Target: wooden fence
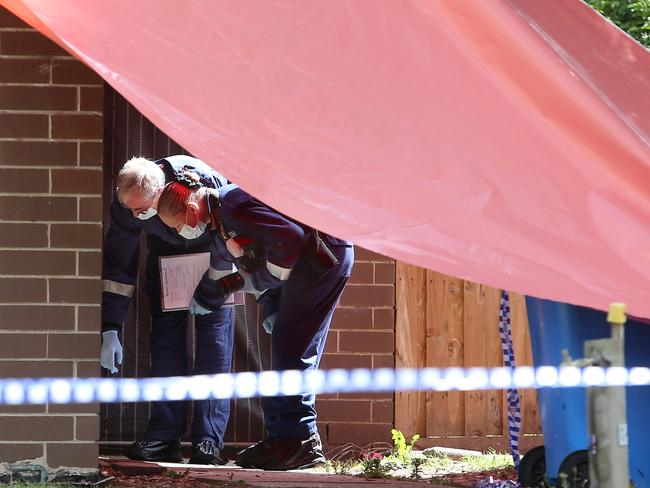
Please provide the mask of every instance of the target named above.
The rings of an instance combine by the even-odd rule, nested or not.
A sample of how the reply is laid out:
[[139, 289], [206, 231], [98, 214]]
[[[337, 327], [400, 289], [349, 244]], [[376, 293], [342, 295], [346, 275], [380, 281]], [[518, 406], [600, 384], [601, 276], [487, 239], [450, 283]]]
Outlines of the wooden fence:
[[[396, 277], [396, 367], [494, 367], [503, 365], [498, 325], [501, 290], [466, 281], [398, 262]], [[507, 422], [507, 405], [504, 391], [487, 390], [467, 392], [413, 392], [397, 393], [395, 400], [395, 426], [407, 436], [418, 433], [422, 438], [418, 445], [422, 447], [441, 446], [480, 450], [494, 449], [501, 451], [508, 451]], [[533, 365], [524, 296], [511, 293], [511, 323], [517, 365]], [[524, 452], [532, 446], [542, 444], [535, 390], [520, 390], [522, 411], [522, 428], [520, 446]]]

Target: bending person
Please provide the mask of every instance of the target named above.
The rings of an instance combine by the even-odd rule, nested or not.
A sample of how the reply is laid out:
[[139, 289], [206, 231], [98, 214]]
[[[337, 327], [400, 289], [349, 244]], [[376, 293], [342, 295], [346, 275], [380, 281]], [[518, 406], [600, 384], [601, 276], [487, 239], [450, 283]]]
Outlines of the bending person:
[[[210, 244], [208, 235], [180, 234], [164, 225], [156, 214], [157, 200], [165, 184], [173, 180], [184, 171], [190, 170], [199, 175], [202, 183], [208, 187], [217, 188], [226, 184], [225, 178], [202, 161], [188, 156], [172, 156], [155, 161], [139, 157], [128, 160], [118, 175], [118, 186], [110, 208], [110, 224], [104, 240], [103, 260], [102, 327], [101, 365], [113, 373], [118, 371], [115, 363], [122, 364], [122, 346], [119, 338], [137, 280], [138, 270], [140, 234], [146, 232], [149, 252], [147, 257], [145, 290], [150, 300], [151, 322], [150, 350], [151, 354], [151, 376], [181, 376], [187, 374], [186, 330], [189, 314], [187, 310], [175, 311], [162, 311], [161, 304], [159, 257], [209, 251]], [[131, 444], [126, 453], [129, 458], [150, 461], [170, 461], [177, 462], [181, 461], [180, 440], [187, 428], [187, 402], [153, 402], [146, 438]], [[210, 314], [196, 316], [196, 345], [194, 374], [224, 373], [231, 370], [234, 314], [232, 308], [216, 306]], [[192, 421], [192, 454], [189, 463], [206, 464], [225, 464], [220, 455], [230, 410], [230, 400], [203, 400], [194, 402], [194, 413]], [[232, 274], [232, 264], [225, 261], [214, 265], [219, 269], [211, 273]], [[190, 313], [197, 313], [197, 304], [192, 302]], [[207, 272], [202, 281], [214, 282]]]
[[[238, 273], [228, 278], [228, 283], [220, 287], [224, 293], [243, 288], [247, 291], [265, 292], [260, 300], [264, 302], [265, 327], [272, 335], [272, 369], [277, 370], [307, 370], [317, 368], [321, 359], [333, 313], [349, 278], [353, 262], [353, 245], [299, 223], [267, 206], [234, 184], [213, 190], [189, 180], [167, 184], [160, 197], [157, 210], [163, 222], [180, 232], [208, 228], [212, 238], [212, 255], [217, 259], [230, 259], [237, 265]], [[325, 461], [316, 422], [315, 394], [264, 399], [263, 406], [267, 435], [265, 439], [238, 453], [236, 463], [243, 467], [282, 470], [310, 467]], [[211, 306], [207, 289], [201, 283], [193, 296], [199, 304], [209, 310]]]

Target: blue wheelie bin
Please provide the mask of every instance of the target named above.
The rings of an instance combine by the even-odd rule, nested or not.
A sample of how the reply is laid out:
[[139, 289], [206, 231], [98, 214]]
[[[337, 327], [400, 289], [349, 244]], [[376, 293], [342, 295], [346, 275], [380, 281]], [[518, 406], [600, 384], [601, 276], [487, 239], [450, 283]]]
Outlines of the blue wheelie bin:
[[[524, 486], [539, 486], [533, 478], [544, 475], [544, 464], [547, 481], [556, 483], [561, 472], [568, 476], [570, 486], [584, 486], [584, 480], [588, 479], [587, 449], [589, 444], [587, 418], [586, 390], [582, 388], [558, 388], [537, 390], [542, 429], [545, 446], [530, 451], [522, 460], [520, 474]], [[610, 327], [606, 320], [606, 312], [578, 306], [530, 297], [526, 298], [534, 366], [549, 365], [559, 367], [563, 361], [562, 350], [566, 348], [573, 359], [584, 358], [583, 345], [586, 340], [610, 337]], [[630, 476], [637, 488], [650, 488], [650, 386], [626, 388]], [[629, 318], [625, 327], [625, 358], [627, 367], [650, 366], [650, 324]]]

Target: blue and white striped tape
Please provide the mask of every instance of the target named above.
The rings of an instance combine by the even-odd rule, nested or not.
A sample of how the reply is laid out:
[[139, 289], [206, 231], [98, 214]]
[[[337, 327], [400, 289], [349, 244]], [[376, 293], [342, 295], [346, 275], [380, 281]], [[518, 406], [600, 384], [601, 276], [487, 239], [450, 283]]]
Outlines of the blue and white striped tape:
[[[520, 456], [519, 449], [519, 442], [521, 422], [520, 397], [517, 388], [508, 388], [507, 391], [509, 442], [515, 468], [519, 473]], [[509, 296], [508, 292], [504, 290], [501, 298], [499, 328], [501, 341], [504, 366], [513, 369], [515, 368], [514, 346], [511, 332], [510, 321], [510, 309]]]
[[621, 367], [606, 368], [591, 366], [583, 369], [571, 366], [563, 367], [542, 366], [537, 368], [529, 367], [470, 368], [378, 369], [343, 369], [299, 371], [274, 371], [159, 378], [99, 378], [77, 379], [59, 378], [37, 379], [0, 379], [0, 405], [57, 403], [132, 402], [243, 398], [298, 395], [304, 393], [345, 393], [417, 390], [446, 391], [457, 390], [466, 391], [491, 389], [632, 386], [650, 385], [650, 368], [644, 367], [625, 368]]

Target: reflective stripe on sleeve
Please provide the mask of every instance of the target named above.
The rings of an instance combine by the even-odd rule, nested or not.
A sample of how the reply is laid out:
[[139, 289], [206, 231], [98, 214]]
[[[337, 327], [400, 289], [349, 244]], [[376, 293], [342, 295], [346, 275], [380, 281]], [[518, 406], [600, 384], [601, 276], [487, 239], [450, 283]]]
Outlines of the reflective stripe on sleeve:
[[208, 273], [208, 275], [209, 279], [217, 281], [218, 280], [235, 272], [235, 268], [234, 265], [228, 270], [218, 270], [214, 268], [210, 267]]
[[127, 297], [132, 297], [136, 286], [121, 283], [114, 281], [105, 279], [101, 281], [103, 286], [102, 288], [104, 292], [108, 292], [120, 295]]
[[268, 261], [267, 262], [267, 268], [272, 275], [281, 280], [284, 281], [288, 279], [291, 273], [291, 269], [283, 268]]

